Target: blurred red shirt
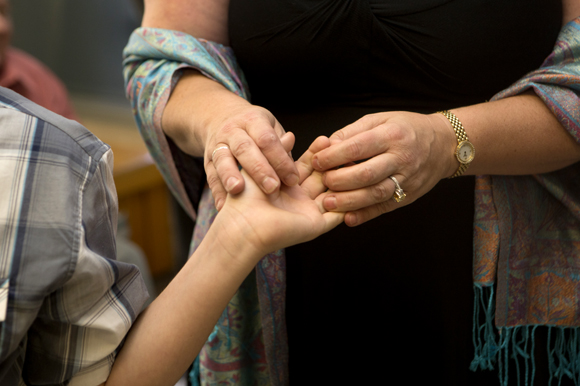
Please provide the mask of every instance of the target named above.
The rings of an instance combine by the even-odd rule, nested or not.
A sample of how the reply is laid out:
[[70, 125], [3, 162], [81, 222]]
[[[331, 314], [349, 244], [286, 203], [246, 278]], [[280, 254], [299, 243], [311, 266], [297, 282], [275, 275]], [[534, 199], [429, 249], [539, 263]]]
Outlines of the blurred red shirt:
[[43, 107], [67, 118], [77, 120], [79, 120], [69, 100], [67, 91], [64, 85], [50, 69], [35, 58], [28, 54], [13, 47], [9, 47], [6, 52], [4, 67], [0, 71], [0, 86], [8, 88], [18, 93]]

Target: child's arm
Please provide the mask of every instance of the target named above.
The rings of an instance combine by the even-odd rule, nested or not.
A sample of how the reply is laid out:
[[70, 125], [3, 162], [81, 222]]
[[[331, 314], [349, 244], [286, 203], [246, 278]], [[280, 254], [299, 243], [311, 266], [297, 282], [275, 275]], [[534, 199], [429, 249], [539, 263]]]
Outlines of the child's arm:
[[229, 196], [202, 243], [183, 268], [160, 296], [141, 314], [129, 333], [123, 348], [118, 356], [106, 385], [174, 385], [197, 355], [227, 304], [245, 278], [264, 255], [277, 249], [312, 239], [338, 225], [343, 219], [343, 214], [331, 212], [321, 213], [321, 205], [314, 200], [325, 190], [318, 172], [311, 174], [310, 158], [320, 146], [328, 146], [328, 139], [322, 138], [313, 143], [310, 150], [296, 163], [301, 175], [302, 185], [289, 187], [283, 186], [279, 192], [266, 196], [245, 172], [246, 187], [240, 195]]

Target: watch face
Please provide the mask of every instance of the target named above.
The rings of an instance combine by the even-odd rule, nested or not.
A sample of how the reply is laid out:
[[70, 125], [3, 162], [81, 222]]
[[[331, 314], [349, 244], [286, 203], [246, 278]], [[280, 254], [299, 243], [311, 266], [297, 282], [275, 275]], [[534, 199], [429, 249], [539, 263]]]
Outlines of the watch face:
[[468, 141], [462, 141], [458, 146], [456, 156], [457, 154], [457, 158], [461, 163], [465, 164], [469, 163], [473, 160], [475, 152], [474, 146]]

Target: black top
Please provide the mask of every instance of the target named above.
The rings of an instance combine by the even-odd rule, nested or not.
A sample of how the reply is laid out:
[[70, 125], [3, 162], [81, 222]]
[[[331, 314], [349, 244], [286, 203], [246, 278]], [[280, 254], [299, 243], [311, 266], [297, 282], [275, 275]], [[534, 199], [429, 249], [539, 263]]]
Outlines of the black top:
[[499, 0], [460, 1], [444, 0], [371, 0], [367, 1], [329, 0], [230, 0], [230, 32], [231, 44], [250, 84], [255, 103], [263, 105], [283, 101], [295, 105], [319, 100], [381, 105], [406, 110], [433, 109], [433, 99], [439, 100], [442, 107], [481, 102], [507, 86], [527, 72], [538, 67], [552, 49], [562, 21], [559, 1], [517, 0], [513, 1]]
[[[253, 103], [269, 108], [281, 120], [287, 113], [293, 117], [299, 112], [311, 112], [324, 106], [361, 107], [352, 118], [357, 118], [368, 111], [402, 110], [429, 112], [483, 102], [530, 71], [538, 68], [552, 49], [561, 25], [561, 3], [556, 0], [458, 0], [370, 0], [366, 1], [338, 0], [231, 0], [229, 20], [230, 41], [249, 83]], [[310, 142], [310, 136], [305, 143], [299, 142], [295, 153], [300, 154]], [[341, 127], [331, 126], [325, 131], [329, 134]], [[303, 127], [287, 127], [281, 122], [287, 130], [295, 131]]]
[[[358, 0], [230, 0], [229, 39], [249, 83], [252, 102], [271, 110], [287, 131], [295, 132], [298, 141], [293, 154], [298, 157], [318, 135], [329, 135], [366, 114], [380, 111], [399, 110], [429, 112], [483, 102], [530, 71], [538, 68], [551, 51], [561, 26], [561, 3], [553, 0]], [[287, 316], [290, 350], [290, 377], [292, 385], [387, 383], [408, 376], [407, 384], [428, 384], [437, 379], [448, 385], [485, 385], [497, 383], [497, 374], [473, 373], [467, 370], [473, 355], [471, 336], [473, 301], [471, 274], [473, 207], [473, 177], [441, 181], [430, 193], [412, 204], [352, 229], [344, 225], [312, 242], [287, 249], [288, 265]], [[541, 367], [535, 377], [542, 378]]]

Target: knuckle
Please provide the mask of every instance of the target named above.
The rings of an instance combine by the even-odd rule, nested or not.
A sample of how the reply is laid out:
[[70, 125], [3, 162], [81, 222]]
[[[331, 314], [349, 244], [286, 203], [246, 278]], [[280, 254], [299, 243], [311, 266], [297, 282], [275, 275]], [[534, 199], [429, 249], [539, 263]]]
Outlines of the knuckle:
[[255, 121], [255, 120], [259, 119], [261, 115], [258, 108], [253, 108], [249, 110], [244, 112], [243, 112], [241, 116], [242, 120], [249, 122]]
[[347, 210], [351, 209], [355, 207], [355, 202], [354, 197], [350, 194], [343, 194], [341, 195], [337, 195], [337, 204], [339, 208], [344, 208]]
[[261, 149], [266, 149], [271, 147], [276, 144], [277, 140], [278, 142], [278, 137], [276, 136], [274, 132], [270, 131], [271, 132], [266, 132], [260, 135], [256, 138], [256, 142], [257, 146]]
[[294, 168], [295, 164], [294, 163], [285, 152], [281, 157], [278, 157], [272, 161], [271, 162], [272, 167], [277, 171], [290, 171]]
[[410, 149], [402, 148], [398, 148], [396, 152], [396, 156], [399, 161], [403, 164], [408, 165], [409, 163], [412, 159], [412, 153], [408, 150]]
[[213, 173], [211, 174], [213, 175], [209, 175], [208, 174], [207, 179], [208, 184], [212, 191], [213, 193], [217, 188], [221, 187], [221, 181], [217, 174]]
[[375, 173], [373, 169], [367, 166], [364, 166], [359, 176], [359, 180], [364, 184], [368, 184], [374, 181], [375, 175]]
[[225, 122], [221, 127], [219, 131], [220, 135], [226, 138], [230, 136], [235, 130], [239, 129], [239, 125], [234, 122], [229, 121], [231, 122]]
[[389, 193], [384, 185], [385, 184], [380, 183], [371, 187], [370, 191], [371, 195], [372, 198], [378, 203], [382, 203], [386, 201], [389, 197]]
[[251, 140], [249, 139], [243, 139], [234, 144], [231, 148], [232, 152], [235, 156], [239, 156], [243, 155], [248, 152], [251, 148], [253, 144]]
[[400, 165], [405, 165], [405, 167], [409, 169], [411, 172], [415, 172], [418, 168], [419, 166], [417, 165], [416, 158], [412, 152], [407, 149], [400, 149], [397, 153], [397, 158], [399, 161]]
[[346, 146], [345, 153], [349, 159], [355, 160], [356, 158], [357, 160], [361, 153], [361, 145], [357, 140], [353, 140], [348, 142]]
[[363, 116], [358, 121], [362, 123], [362, 124], [367, 125], [372, 121], [374, 122], [375, 118], [377, 114], [367, 114]]
[[389, 143], [398, 142], [404, 139], [406, 132], [398, 123], [391, 123], [385, 127], [384, 133], [385, 137], [385, 140], [389, 142]]
[[248, 110], [242, 114], [242, 120], [249, 122], [254, 122], [260, 120], [266, 120], [272, 124], [273, 117], [269, 111], [259, 106], [252, 106], [251, 110]]
[[343, 129], [342, 129], [335, 132], [331, 135], [331, 138], [336, 138], [342, 140], [345, 138], [345, 133]]
[[255, 176], [265, 175], [266, 166], [261, 162], [256, 162], [248, 168], [247, 169], [250, 175]]

